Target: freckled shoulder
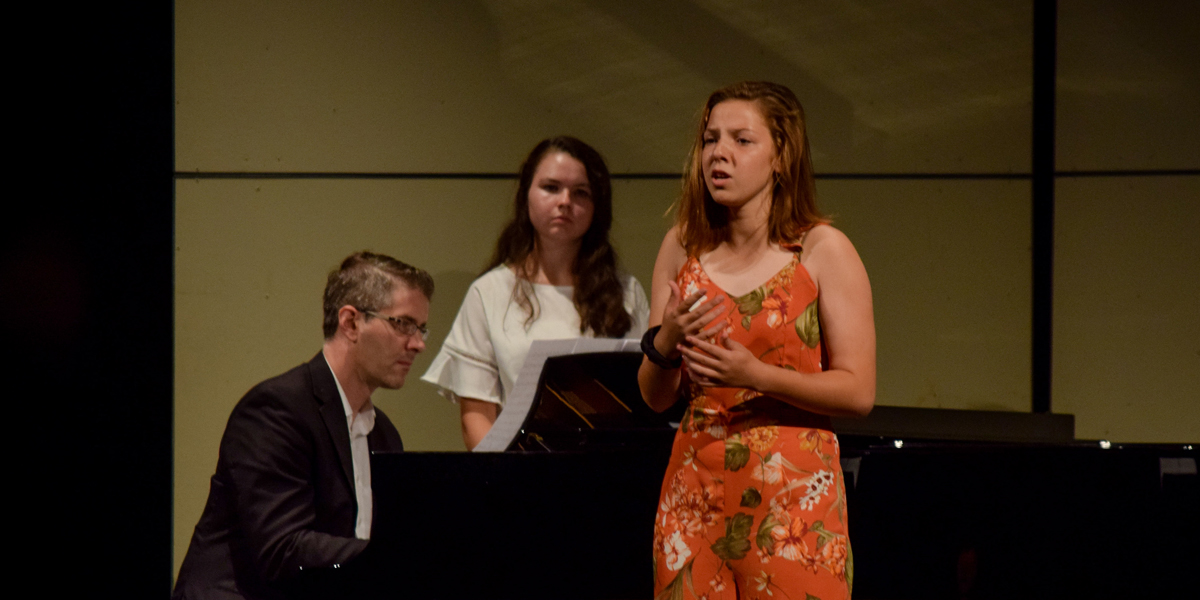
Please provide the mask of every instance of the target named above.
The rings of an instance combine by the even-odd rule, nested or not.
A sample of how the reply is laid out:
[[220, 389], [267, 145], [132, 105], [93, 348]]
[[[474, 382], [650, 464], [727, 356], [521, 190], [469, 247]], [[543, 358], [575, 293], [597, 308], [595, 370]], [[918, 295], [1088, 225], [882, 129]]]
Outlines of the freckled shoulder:
[[669, 273], [673, 278], [679, 271], [687, 261], [686, 252], [681, 243], [680, 238], [680, 230], [678, 225], [674, 225], [669, 229], [664, 238], [659, 254], [658, 258], [664, 271]]
[[649, 325], [652, 327], [661, 324], [662, 316], [671, 294], [670, 283], [674, 281], [687, 260], [686, 253], [679, 240], [679, 226], [673, 226], [666, 234], [656, 258], [652, 279], [650, 293], [651, 297]]
[[814, 227], [806, 234], [802, 240], [803, 251], [801, 257], [801, 262], [815, 282], [819, 283], [820, 271], [825, 267], [836, 265], [842, 261], [847, 253], [857, 256], [855, 249], [847, 236], [838, 229], [830, 225], [822, 224]]

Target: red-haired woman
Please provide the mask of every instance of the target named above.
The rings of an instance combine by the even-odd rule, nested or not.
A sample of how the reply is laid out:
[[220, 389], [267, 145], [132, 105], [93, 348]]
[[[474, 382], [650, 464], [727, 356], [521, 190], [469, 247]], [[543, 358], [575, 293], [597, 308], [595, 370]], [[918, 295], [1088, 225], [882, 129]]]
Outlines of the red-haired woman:
[[788, 87], [764, 82], [744, 82], [718, 90], [709, 97], [687, 167], [675, 226], [668, 232], [659, 251], [653, 275], [650, 329], [642, 339], [646, 357], [638, 374], [643, 397], [652, 408], [663, 411], [683, 395], [690, 403], [677, 436], [663, 486], [654, 531], [656, 595], [703, 598], [812, 597], [828, 600], [848, 598], [854, 570], [847, 536], [845, 496], [837, 442], [829, 416], [865, 415], [873, 408], [875, 392], [875, 341], [870, 284], [860, 257], [846, 236], [828, 224], [814, 206], [815, 186], [802, 106]]
[[597, 337], [638, 337], [645, 330], [648, 310], [644, 291], [635, 278], [619, 271], [616, 253], [609, 239], [612, 217], [612, 194], [608, 169], [598, 151], [576, 138], [563, 136], [543, 140], [532, 150], [521, 167], [513, 217], [501, 233], [491, 262], [469, 289], [447, 339], [422, 379], [438, 386], [442, 394], [460, 405], [464, 444], [472, 450], [490, 430], [511, 391], [533, 340]]

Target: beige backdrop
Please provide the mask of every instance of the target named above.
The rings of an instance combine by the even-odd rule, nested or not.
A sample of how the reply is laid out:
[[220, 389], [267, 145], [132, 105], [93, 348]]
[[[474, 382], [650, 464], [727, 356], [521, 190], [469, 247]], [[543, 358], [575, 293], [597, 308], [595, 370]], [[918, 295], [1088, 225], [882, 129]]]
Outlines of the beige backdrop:
[[[680, 170], [699, 106], [712, 89], [739, 79], [766, 78], [790, 85], [806, 104], [818, 173], [1025, 173], [1030, 165], [1031, 10], [1029, 2], [967, 1], [847, 3], [746, 3], [730, 0], [599, 1], [495, 0], [464, 2], [178, 0], [176, 4], [176, 165], [179, 172], [479, 174], [514, 172], [523, 155], [541, 138], [562, 132], [578, 135], [604, 152], [614, 173], [674, 173]], [[417, 379], [441, 343], [469, 283], [482, 266], [511, 203], [514, 181], [465, 177], [368, 179], [351, 175], [335, 179], [177, 179], [176, 189], [175, 558], [177, 568], [204, 503], [223, 425], [234, 403], [251, 385], [309, 359], [320, 347], [320, 297], [325, 275], [345, 254], [369, 247], [429, 269], [438, 285], [431, 316], [431, 343], [405, 389], [375, 394], [412, 450], [456, 450], [461, 447], [456, 410]], [[1030, 409], [1030, 185], [1025, 179], [821, 179], [821, 203], [856, 243], [872, 277], [879, 339], [879, 404], [1026, 411]], [[1194, 176], [1060, 177], [1057, 189], [1053, 409], [1077, 415], [1077, 437], [1137, 442], [1200, 441], [1200, 246], [1200, 184]], [[1122, 2], [1060, 2], [1058, 160], [1060, 170], [1200, 169], [1199, 61], [1181, 24], [1197, 22], [1194, 8], [1128, 9]], [[615, 240], [626, 268], [646, 284], [678, 185], [669, 178], [615, 181]]]

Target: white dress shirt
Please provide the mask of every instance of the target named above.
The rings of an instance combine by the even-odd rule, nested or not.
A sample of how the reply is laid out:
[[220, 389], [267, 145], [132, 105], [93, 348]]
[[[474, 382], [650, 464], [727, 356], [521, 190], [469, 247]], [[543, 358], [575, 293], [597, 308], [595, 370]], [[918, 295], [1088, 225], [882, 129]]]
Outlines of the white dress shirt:
[[358, 507], [356, 520], [355, 537], [364, 540], [370, 539], [373, 509], [369, 452], [367, 437], [374, 427], [375, 421], [375, 410], [369, 397], [361, 410], [356, 415], [352, 410], [342, 387], [334, 372], [334, 379], [343, 405], [349, 431], [356, 498]]

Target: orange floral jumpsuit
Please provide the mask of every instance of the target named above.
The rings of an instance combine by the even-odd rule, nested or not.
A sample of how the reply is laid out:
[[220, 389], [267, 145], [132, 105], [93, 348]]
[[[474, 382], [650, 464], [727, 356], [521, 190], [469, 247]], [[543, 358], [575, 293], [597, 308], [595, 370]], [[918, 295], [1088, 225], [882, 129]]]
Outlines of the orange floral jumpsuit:
[[[854, 566], [847, 535], [846, 506], [838, 443], [828, 419], [743, 388], [705, 388], [689, 381], [685, 370], [682, 384], [691, 402], [677, 433], [662, 489], [654, 527], [655, 599], [781, 598], [795, 600], [842, 600], [850, 598]], [[703, 289], [708, 297], [725, 294], [726, 318], [732, 337], [765, 363], [808, 373], [823, 370], [816, 286], [799, 260], [799, 246], [792, 246], [795, 255], [791, 263], [760, 287], [742, 297], [730, 297], [711, 282], [696, 258], [689, 258], [676, 279], [685, 295]]]

